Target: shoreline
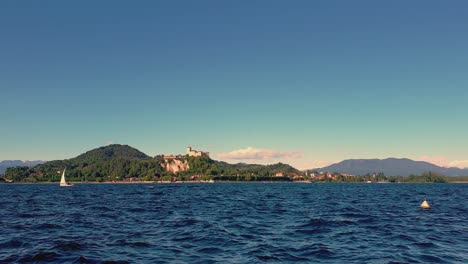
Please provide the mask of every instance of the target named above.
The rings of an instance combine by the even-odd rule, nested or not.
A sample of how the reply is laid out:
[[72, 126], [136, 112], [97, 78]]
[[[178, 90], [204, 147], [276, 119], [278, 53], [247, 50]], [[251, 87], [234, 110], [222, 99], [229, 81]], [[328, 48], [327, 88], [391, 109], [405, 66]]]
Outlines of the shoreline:
[[[328, 183], [339, 184], [347, 183], [354, 184], [382, 184], [379, 182], [372, 183], [362, 182], [320, 182], [298, 181], [134, 181], [130, 182], [118, 181], [114, 182], [110, 181], [104, 182], [68, 182], [75, 185], [86, 184], [103, 184], [107, 185], [114, 184], [183, 184], [185, 183], [190, 184], [194, 184], [198, 183], [202, 184], [225, 183], [286, 183], [309, 184], [324, 184]], [[32, 184], [45, 184], [58, 185], [59, 182], [11, 182], [0, 182], [0, 184], [10, 185], [11, 184], [17, 184], [15, 185], [23, 184], [27, 185]], [[399, 182], [393, 184], [433, 184], [435, 183], [429, 182]], [[468, 184], [468, 181], [455, 181], [443, 183], [446, 184]]]

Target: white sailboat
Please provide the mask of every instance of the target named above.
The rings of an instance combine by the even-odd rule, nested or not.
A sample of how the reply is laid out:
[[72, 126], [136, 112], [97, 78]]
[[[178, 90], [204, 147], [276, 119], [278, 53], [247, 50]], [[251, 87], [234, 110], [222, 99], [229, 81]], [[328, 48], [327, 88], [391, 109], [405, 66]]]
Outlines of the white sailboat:
[[65, 177], [65, 173], [66, 169], [63, 170], [65, 171], [63, 171], [60, 183], [60, 186], [63, 187], [73, 186], [73, 184], [71, 184], [67, 183]]

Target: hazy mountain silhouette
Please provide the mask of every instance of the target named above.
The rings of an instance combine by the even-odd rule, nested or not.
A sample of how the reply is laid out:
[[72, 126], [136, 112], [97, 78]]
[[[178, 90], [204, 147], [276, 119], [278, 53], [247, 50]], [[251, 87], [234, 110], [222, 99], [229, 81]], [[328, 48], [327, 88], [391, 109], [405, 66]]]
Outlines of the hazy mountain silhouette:
[[30, 161], [14, 160], [3, 160], [5, 161], [0, 161], [0, 174], [4, 173], [5, 172], [7, 168], [11, 167], [24, 166], [32, 167], [36, 165], [44, 163], [45, 161], [38, 160], [34, 161]]
[[468, 169], [452, 168], [441, 167], [424, 161], [416, 161], [404, 158], [403, 159], [391, 158], [386, 159], [351, 159], [336, 163], [329, 166], [318, 169], [318, 171], [335, 172], [357, 175], [363, 175], [381, 172], [388, 176], [407, 176], [413, 174], [418, 175], [424, 172], [435, 172], [440, 173], [446, 176], [468, 176]]

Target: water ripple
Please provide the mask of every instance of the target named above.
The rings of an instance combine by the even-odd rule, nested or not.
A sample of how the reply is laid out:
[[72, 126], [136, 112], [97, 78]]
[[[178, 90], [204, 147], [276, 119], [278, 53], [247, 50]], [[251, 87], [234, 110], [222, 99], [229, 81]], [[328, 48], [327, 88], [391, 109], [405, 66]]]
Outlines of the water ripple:
[[[468, 263], [468, 184], [389, 184], [385, 185], [363, 184], [286, 184], [225, 184], [79, 185], [67, 189], [52, 185], [26, 185], [0, 184], [1, 213], [0, 220], [0, 263], [24, 262], [113, 263], [260, 263], [268, 262], [347, 263]], [[432, 206], [432, 210], [420, 210], [419, 205], [423, 198], [428, 198]]]

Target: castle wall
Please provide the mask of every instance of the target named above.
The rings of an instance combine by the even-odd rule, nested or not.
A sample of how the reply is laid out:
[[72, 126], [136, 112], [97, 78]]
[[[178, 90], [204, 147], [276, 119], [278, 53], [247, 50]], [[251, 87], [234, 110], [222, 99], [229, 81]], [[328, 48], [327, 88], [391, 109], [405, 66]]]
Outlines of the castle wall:
[[196, 157], [200, 157], [204, 156], [209, 157], [209, 152], [206, 152], [194, 150], [193, 151], [191, 147], [187, 147], [187, 154], [190, 156]]

